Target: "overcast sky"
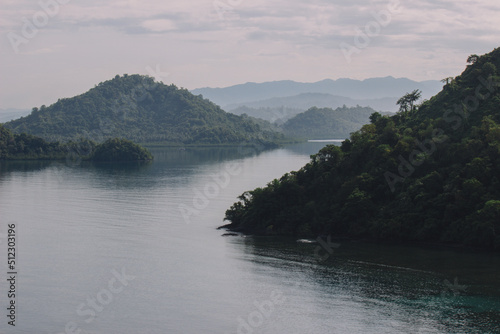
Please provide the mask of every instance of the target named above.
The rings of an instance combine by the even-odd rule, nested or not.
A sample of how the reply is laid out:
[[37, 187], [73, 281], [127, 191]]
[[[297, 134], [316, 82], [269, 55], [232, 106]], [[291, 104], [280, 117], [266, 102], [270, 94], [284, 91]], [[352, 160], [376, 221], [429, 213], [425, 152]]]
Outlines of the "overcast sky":
[[0, 15], [0, 79], [0, 108], [28, 108], [56, 102], [58, 98], [69, 97], [82, 93], [117, 74], [132, 73], [149, 74], [164, 82], [191, 89], [203, 87], [223, 87], [246, 82], [261, 82], [287, 79], [306, 82], [342, 78], [361, 79], [386, 76], [405, 77], [420, 81], [458, 75], [464, 69], [467, 56], [474, 53], [483, 54], [500, 46], [500, 2], [496, 0], [418, 0], [408, 1], [350, 0], [314, 0], [310, 1], [288, 0], [84, 0], [3, 0]]

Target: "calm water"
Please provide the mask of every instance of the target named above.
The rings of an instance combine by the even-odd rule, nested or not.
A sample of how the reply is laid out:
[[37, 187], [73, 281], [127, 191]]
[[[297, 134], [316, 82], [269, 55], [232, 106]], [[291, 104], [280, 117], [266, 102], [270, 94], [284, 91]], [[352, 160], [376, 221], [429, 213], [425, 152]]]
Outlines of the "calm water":
[[[324, 144], [307, 143], [258, 154], [246, 149], [152, 149], [156, 159], [152, 164], [94, 165], [75, 162], [13, 162], [0, 164], [0, 254], [2, 258], [0, 290], [1, 316], [0, 333], [273, 333], [500, 333], [500, 257], [478, 253], [408, 247], [385, 246], [343, 242], [324, 248], [319, 243], [298, 243], [294, 240], [283, 238], [223, 237], [216, 227], [223, 223], [224, 212], [243, 191], [252, 189], [303, 165]], [[7, 248], [5, 236], [8, 223], [16, 223], [17, 233], [16, 328], [7, 325]]]

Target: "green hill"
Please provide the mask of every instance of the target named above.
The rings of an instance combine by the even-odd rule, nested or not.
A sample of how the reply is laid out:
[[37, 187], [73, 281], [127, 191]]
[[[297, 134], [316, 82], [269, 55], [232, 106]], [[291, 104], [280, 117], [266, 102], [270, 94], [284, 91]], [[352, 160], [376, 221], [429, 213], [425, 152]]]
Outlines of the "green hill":
[[369, 107], [353, 107], [349, 108], [345, 106], [334, 110], [330, 108], [319, 108], [313, 107], [304, 112], [299, 114], [285, 122], [282, 126], [284, 133], [289, 136], [294, 136], [299, 138], [312, 139], [320, 139], [347, 138], [351, 133], [360, 129], [365, 124], [369, 123], [369, 116], [376, 111]]
[[489, 54], [469, 57], [467, 69], [459, 76], [450, 79], [441, 92], [420, 106], [403, 108], [398, 114], [390, 117], [376, 113], [371, 116], [371, 123], [362, 127], [340, 146], [327, 146], [314, 156], [306, 166], [271, 182], [265, 187], [246, 192], [239, 197], [239, 201], [227, 210], [225, 219], [231, 221], [227, 228], [264, 235], [282, 235], [309, 236], [326, 235], [397, 242], [422, 242], [450, 244], [500, 250], [500, 75], [500, 47]]
[[51, 140], [65, 140], [85, 138], [100, 142], [108, 138], [119, 137], [138, 142], [161, 142], [189, 144], [232, 144], [244, 142], [256, 142], [260, 144], [270, 144], [281, 138], [281, 134], [262, 130], [255, 122], [226, 112], [201, 96], [195, 96], [185, 89], [180, 89], [175, 86], [156, 82], [148, 76], [134, 75], [123, 75], [101, 83], [84, 94], [71, 98], [61, 99], [47, 107], [33, 108], [30, 115], [4, 124], [16, 133], [27, 133]]
[[154, 158], [148, 150], [132, 142], [124, 139], [113, 138], [107, 140], [103, 143], [96, 146], [91, 156], [91, 161], [102, 162], [116, 162], [139, 161], [149, 161]]

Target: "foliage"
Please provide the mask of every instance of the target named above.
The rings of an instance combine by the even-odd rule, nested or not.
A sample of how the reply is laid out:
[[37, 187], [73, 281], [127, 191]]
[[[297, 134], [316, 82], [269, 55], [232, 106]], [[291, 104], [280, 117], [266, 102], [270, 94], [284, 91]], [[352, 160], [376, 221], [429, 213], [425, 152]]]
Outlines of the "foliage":
[[101, 144], [97, 144], [92, 141], [84, 139], [64, 143], [56, 142], [48, 142], [39, 137], [25, 134], [15, 134], [11, 131], [0, 124], [0, 160], [35, 160], [43, 159], [47, 160], [70, 159], [81, 159], [97, 161], [135, 161], [152, 160], [153, 158], [150, 152], [144, 148], [130, 141], [123, 139], [110, 139]]
[[153, 158], [150, 152], [146, 149], [128, 140], [124, 139], [112, 138], [114, 139], [109, 139], [96, 147], [92, 155], [91, 160], [101, 162], [106, 161], [106, 162], [129, 161], [143, 161], [152, 160]]
[[321, 108], [313, 107], [306, 111], [297, 115], [285, 122], [282, 126], [283, 131], [287, 136], [300, 138], [315, 139], [321, 139], [344, 138], [348, 137], [353, 132], [359, 130], [361, 126], [368, 123], [370, 115], [376, 111], [371, 108], [358, 106], [349, 108], [345, 106], [334, 110], [330, 108]]
[[63, 144], [58, 142], [48, 142], [41, 138], [23, 133], [21, 134], [15, 134], [11, 131], [0, 124], [0, 160], [40, 159], [66, 159], [88, 157], [95, 147], [95, 143], [91, 141], [82, 139], [78, 141], [71, 141]]
[[399, 111], [403, 113], [414, 112], [416, 108], [415, 103], [417, 101], [421, 98], [421, 91], [418, 89], [406, 94], [398, 100], [396, 104], [400, 106], [400, 107]]
[[227, 227], [249, 233], [303, 236], [304, 234], [345, 236], [355, 238], [367, 238], [387, 241], [445, 243], [500, 251], [500, 79], [495, 71], [500, 65], [500, 48], [473, 61], [463, 73], [443, 88], [439, 94], [415, 108], [415, 112], [404, 115], [400, 113], [393, 116], [372, 115], [371, 121], [339, 146], [327, 146], [311, 157], [311, 161], [299, 170], [272, 181], [265, 187], [245, 192], [233, 206], [227, 210], [225, 219], [230, 221]]
[[84, 94], [70, 98], [61, 99], [47, 107], [33, 108], [32, 114], [4, 124], [16, 133], [28, 133], [50, 140], [73, 140], [79, 138], [84, 138], [99, 142], [116, 137], [124, 138], [137, 142], [163, 142], [189, 144], [222, 144], [246, 142], [257, 142], [271, 145], [284, 136], [269, 130], [263, 130], [252, 120], [224, 112], [221, 108], [200, 96], [195, 96], [185, 89], [180, 89], [175, 86], [156, 82], [151, 77], [138, 75], [123, 75], [101, 83]]

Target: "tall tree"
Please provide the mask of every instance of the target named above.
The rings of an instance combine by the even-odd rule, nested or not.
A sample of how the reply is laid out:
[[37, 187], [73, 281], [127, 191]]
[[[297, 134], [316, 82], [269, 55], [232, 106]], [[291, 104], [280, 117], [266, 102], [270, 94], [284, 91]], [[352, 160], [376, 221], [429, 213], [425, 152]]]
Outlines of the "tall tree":
[[409, 112], [414, 112], [416, 108], [415, 102], [417, 102], [421, 97], [421, 93], [423, 93], [419, 90], [417, 89], [409, 93], [406, 94], [397, 101], [397, 105], [401, 106], [400, 107], [400, 112], [408, 113]]

